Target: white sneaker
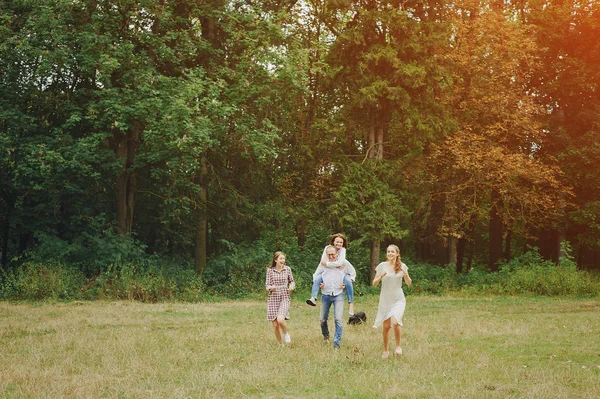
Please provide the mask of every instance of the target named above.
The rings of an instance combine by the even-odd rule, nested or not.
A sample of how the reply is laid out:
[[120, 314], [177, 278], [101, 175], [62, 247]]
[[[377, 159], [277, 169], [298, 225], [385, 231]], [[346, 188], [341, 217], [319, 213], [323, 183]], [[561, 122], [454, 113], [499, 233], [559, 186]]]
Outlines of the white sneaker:
[[285, 333], [283, 337], [286, 344], [292, 343], [291, 342], [291, 338], [289, 334], [287, 333]]

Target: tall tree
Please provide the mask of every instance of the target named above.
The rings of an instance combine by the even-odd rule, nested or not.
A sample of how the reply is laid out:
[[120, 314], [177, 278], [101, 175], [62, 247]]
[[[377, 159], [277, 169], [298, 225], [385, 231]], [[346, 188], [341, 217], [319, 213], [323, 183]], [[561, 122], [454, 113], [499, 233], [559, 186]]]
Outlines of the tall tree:
[[3, 265], [7, 264], [10, 240], [20, 242], [12, 251], [15, 258], [32, 245], [34, 237], [38, 242], [49, 235], [68, 240], [80, 239], [96, 228], [106, 203], [102, 197], [103, 186], [102, 179], [106, 170], [102, 165], [109, 160], [107, 152], [96, 149], [102, 138], [97, 135], [86, 135], [86, 129], [91, 128], [82, 116], [87, 98], [85, 88], [86, 77], [79, 66], [86, 60], [79, 51], [80, 37], [85, 35], [85, 19], [79, 19], [77, 9], [68, 1], [38, 2], [5, 2], [0, 19], [0, 30], [2, 37], [0, 48], [0, 101], [1, 105], [0, 126], [3, 150], [2, 163], [3, 185], [2, 196], [6, 206], [3, 221], [2, 237]]
[[[2, 200], [18, 209], [62, 208], [61, 200], [68, 195], [57, 185], [67, 180], [76, 192], [85, 192], [86, 184], [97, 184], [98, 200], [61, 213], [57, 223], [51, 217], [31, 218], [42, 223], [54, 222], [45, 229], [28, 222], [20, 234], [25, 248], [29, 235], [44, 230], [53, 235], [56, 223], [68, 226], [70, 212], [83, 220], [88, 216], [105, 219], [102, 215], [114, 212], [114, 229], [125, 235], [159, 230], [164, 221], [175, 229], [188, 230], [180, 217], [193, 214], [197, 220], [195, 232], [180, 244], [185, 248], [196, 247], [195, 258], [199, 271], [206, 264], [210, 182], [220, 184], [219, 178], [229, 181], [230, 154], [235, 154], [233, 161], [249, 158], [258, 163], [273, 151], [276, 128], [268, 119], [269, 106], [261, 97], [269, 88], [269, 57], [261, 53], [262, 46], [278, 36], [276, 23], [260, 23], [266, 13], [259, 4], [255, 9], [244, 2], [125, 2], [91, 1], [48, 1], [39, 7], [15, 1], [2, 15], [2, 62], [3, 103], [8, 104], [1, 128], [10, 134], [1, 143], [14, 158], [27, 160], [18, 171], [8, 156], [1, 159], [7, 173], [26, 182], [24, 170], [44, 184], [27, 183], [41, 195], [36, 199], [24, 184], [14, 179], [2, 192]], [[136, 204], [141, 191], [145, 204], [165, 217], [149, 217], [135, 222]], [[2, 246], [7, 247], [9, 227], [23, 217], [7, 211], [4, 215]], [[71, 168], [79, 167], [82, 186], [74, 185], [74, 173], [63, 167], [65, 157], [72, 153], [82, 164], [68, 163]], [[158, 182], [167, 183], [164, 187], [152, 186]], [[159, 236], [153, 233], [152, 247]], [[157, 223], [158, 227], [148, 227], [148, 223]], [[33, 167], [46, 169], [35, 173]], [[66, 241], [74, 238], [61, 234]], [[257, 106], [257, 98], [265, 102]]]
[[547, 115], [545, 119], [546, 141], [542, 151], [559, 159], [567, 181], [572, 185], [575, 196], [572, 202], [576, 207], [569, 207], [565, 222], [558, 225], [549, 224], [540, 229], [538, 243], [544, 256], [558, 261], [560, 236], [572, 242], [580, 267], [597, 267], [600, 256], [600, 227], [598, 223], [600, 204], [599, 172], [600, 154], [596, 145], [600, 123], [600, 91], [595, 83], [600, 80], [600, 5], [597, 1], [552, 0], [548, 1], [532, 0], [521, 14], [522, 22], [536, 28], [536, 40], [544, 50], [541, 59], [541, 69], [535, 74], [532, 87], [540, 103], [544, 106]]
[[[206, 267], [209, 250], [210, 233], [220, 239], [231, 240], [249, 230], [239, 227], [252, 223], [252, 218], [243, 215], [249, 211], [250, 197], [265, 195], [256, 184], [259, 164], [272, 155], [278, 130], [271, 121], [273, 114], [268, 102], [278, 94], [272, 85], [275, 75], [268, 70], [272, 55], [271, 42], [275, 46], [281, 35], [277, 17], [272, 21], [271, 11], [241, 2], [216, 2], [209, 7], [187, 4], [185, 19], [190, 29], [196, 29], [194, 52], [196, 58], [184, 64], [189, 67], [183, 70], [177, 94], [173, 94], [174, 101], [162, 108], [160, 124], [152, 132], [151, 148], [164, 156], [167, 168], [155, 175], [167, 184], [159, 195], [171, 203], [163, 216], [181, 232], [175, 233], [183, 238], [175, 247], [192, 245], [196, 268], [200, 273]], [[180, 218], [184, 215], [191, 215], [195, 221], [191, 226]], [[183, 208], [173, 213], [171, 209], [172, 203], [179, 203]]]
[[552, 158], [542, 156], [538, 151], [544, 143], [543, 131], [539, 122], [543, 112], [528, 89], [532, 74], [535, 70], [537, 48], [528, 30], [505, 18], [500, 11], [476, 8], [459, 9], [452, 50], [448, 54], [454, 66], [453, 91], [446, 101], [455, 114], [458, 128], [434, 149], [430, 162], [432, 175], [437, 183], [434, 195], [443, 197], [445, 210], [440, 230], [442, 234], [463, 239], [472, 231], [474, 219], [489, 222], [489, 270], [497, 270], [499, 261], [504, 257], [503, 244], [510, 230], [526, 234], [524, 223], [540, 224], [549, 220], [557, 220], [560, 215], [559, 199], [565, 192], [560, 182], [560, 170]]
[[[378, 243], [385, 239], [401, 239], [407, 235], [408, 230], [402, 227], [401, 222], [408, 219], [409, 211], [404, 207], [398, 191], [387, 184], [381, 172], [385, 166], [370, 162], [365, 165], [353, 163], [348, 166], [348, 172], [344, 174], [344, 178], [339, 188], [334, 194], [335, 202], [332, 206], [332, 214], [338, 217], [343, 225], [348, 226], [354, 232], [358, 232], [370, 241]], [[369, 282], [375, 277], [375, 269], [372, 265], [373, 260], [371, 257], [371, 266], [369, 270]]]
[[[443, 7], [435, 1], [425, 4], [421, 2], [373, 1], [330, 3], [330, 17], [325, 21], [336, 39], [328, 59], [335, 72], [332, 83], [339, 88], [341, 110], [350, 140], [375, 166], [383, 159], [396, 159], [407, 156], [406, 148], [391, 145], [395, 140], [406, 141], [408, 137], [417, 137], [415, 147], [423, 147], [428, 140], [439, 136], [444, 128], [438, 118], [441, 110], [434, 101], [440, 87], [441, 66], [432, 62], [438, 52], [437, 48], [448, 38], [442, 15]], [[380, 238], [371, 237], [371, 269], [379, 262]]]

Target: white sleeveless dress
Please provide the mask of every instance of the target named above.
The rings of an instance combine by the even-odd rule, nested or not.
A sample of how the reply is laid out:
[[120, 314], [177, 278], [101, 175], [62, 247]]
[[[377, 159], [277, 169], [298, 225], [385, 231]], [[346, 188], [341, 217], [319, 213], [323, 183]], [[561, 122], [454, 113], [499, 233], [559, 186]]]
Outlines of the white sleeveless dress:
[[383, 322], [393, 316], [402, 327], [402, 321], [403, 315], [406, 305], [406, 301], [404, 293], [402, 289], [402, 284], [405, 270], [409, 270], [403, 262], [401, 265], [401, 270], [397, 273], [395, 273], [392, 266], [388, 266], [388, 261], [379, 264], [376, 268], [376, 276], [380, 275], [387, 270], [387, 273], [380, 282], [381, 286], [380, 298], [378, 307], [378, 311], [373, 328], [381, 326]]

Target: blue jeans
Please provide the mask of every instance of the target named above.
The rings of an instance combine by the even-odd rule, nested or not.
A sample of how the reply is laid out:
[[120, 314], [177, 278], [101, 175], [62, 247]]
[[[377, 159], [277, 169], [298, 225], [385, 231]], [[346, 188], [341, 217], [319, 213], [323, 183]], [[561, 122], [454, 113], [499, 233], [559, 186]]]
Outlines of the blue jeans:
[[[345, 274], [343, 282], [345, 286], [345, 289], [348, 300], [348, 304], [353, 302], [353, 286], [352, 281], [349, 274]], [[313, 283], [311, 291], [311, 297], [316, 299], [319, 291], [319, 287], [323, 280], [320, 274], [317, 279]]]
[[329, 338], [328, 319], [331, 306], [333, 303], [334, 309], [335, 335], [333, 344], [334, 348], [339, 348], [341, 343], [343, 323], [344, 293], [335, 296], [329, 295], [322, 295], [322, 300], [320, 316], [320, 322], [322, 333], [324, 338]]

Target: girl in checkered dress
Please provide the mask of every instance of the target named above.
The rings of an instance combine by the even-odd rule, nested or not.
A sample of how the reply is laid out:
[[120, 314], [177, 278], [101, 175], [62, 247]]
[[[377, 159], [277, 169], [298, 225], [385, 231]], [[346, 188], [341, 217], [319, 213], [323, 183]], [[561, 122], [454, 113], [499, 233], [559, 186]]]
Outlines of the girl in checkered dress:
[[291, 270], [285, 263], [286, 257], [283, 252], [277, 251], [274, 255], [271, 264], [267, 269], [265, 287], [268, 292], [267, 311], [267, 320], [272, 322], [275, 336], [281, 346], [291, 343], [291, 340], [285, 320], [289, 320], [290, 296], [290, 292], [295, 289], [295, 284]]

